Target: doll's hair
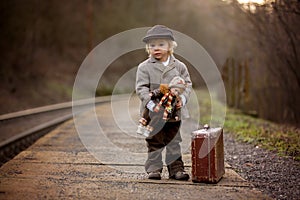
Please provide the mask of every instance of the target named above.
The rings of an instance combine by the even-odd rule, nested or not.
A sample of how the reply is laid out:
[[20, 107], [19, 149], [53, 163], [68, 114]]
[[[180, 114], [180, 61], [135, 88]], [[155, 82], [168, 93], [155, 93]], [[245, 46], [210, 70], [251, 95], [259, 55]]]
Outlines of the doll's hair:
[[[168, 52], [170, 56], [172, 54], [174, 53], [174, 49], [178, 46], [177, 45], [176, 41], [168, 40], [170, 39], [164, 39], [168, 42], [169, 48]], [[149, 45], [151, 44], [147, 43], [145, 48], [147, 53], [148, 53], [149, 57], [150, 55], [150, 47]]]
[[162, 94], [167, 94], [165, 93], [169, 92], [169, 88], [168, 84], [160, 84], [159, 89]]

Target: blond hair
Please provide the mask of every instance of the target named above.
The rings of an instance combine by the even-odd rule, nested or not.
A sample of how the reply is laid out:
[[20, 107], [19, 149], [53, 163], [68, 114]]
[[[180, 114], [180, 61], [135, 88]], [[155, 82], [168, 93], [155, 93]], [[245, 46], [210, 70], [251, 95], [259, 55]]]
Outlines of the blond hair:
[[[174, 53], [174, 49], [177, 47], [177, 43], [175, 41], [169, 40], [167, 39], [166, 41], [168, 42], [169, 48], [168, 52], [169, 54], [170, 55]], [[150, 55], [150, 50], [149, 43], [147, 43], [145, 48], [147, 53], [148, 53], [149, 57]]]

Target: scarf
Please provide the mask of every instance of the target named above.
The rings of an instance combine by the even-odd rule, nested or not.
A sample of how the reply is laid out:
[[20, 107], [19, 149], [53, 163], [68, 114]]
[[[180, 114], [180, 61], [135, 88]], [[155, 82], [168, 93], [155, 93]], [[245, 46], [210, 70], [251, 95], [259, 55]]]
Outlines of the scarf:
[[161, 106], [164, 106], [165, 108], [163, 115], [163, 119], [166, 120], [168, 119], [168, 115], [172, 112], [173, 109], [171, 103], [172, 105], [173, 95], [169, 92], [167, 92], [161, 99], [159, 103], [159, 105], [158, 103], [154, 110], [156, 111], [154, 112], [158, 112], [160, 110]]

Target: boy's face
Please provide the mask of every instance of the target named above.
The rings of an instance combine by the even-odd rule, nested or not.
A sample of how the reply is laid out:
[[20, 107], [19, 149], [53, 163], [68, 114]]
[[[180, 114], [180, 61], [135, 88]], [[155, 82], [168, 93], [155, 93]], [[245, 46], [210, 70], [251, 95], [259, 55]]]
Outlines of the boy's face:
[[167, 60], [169, 55], [168, 54], [169, 48], [169, 44], [167, 40], [163, 39], [154, 39], [149, 41], [148, 45], [150, 53], [150, 55], [159, 61], [163, 62]]

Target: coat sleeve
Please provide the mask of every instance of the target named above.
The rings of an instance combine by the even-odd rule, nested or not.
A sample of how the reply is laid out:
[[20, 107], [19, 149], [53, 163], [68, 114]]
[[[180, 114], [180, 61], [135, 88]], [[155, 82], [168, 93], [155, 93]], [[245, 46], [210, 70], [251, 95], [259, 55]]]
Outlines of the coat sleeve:
[[185, 64], [184, 63], [180, 63], [182, 64], [179, 70], [181, 76], [185, 81], [187, 85], [187, 86], [184, 92], [183, 91], [184, 98], [185, 96], [187, 103], [188, 101], [191, 93], [192, 87], [192, 82], [187, 68]]
[[151, 97], [149, 96], [150, 88], [150, 79], [148, 70], [140, 64], [138, 67], [136, 75], [136, 87], [135, 85], [136, 92], [138, 96], [142, 102], [142, 106], [145, 107], [146, 107], [147, 103], [150, 101]]

